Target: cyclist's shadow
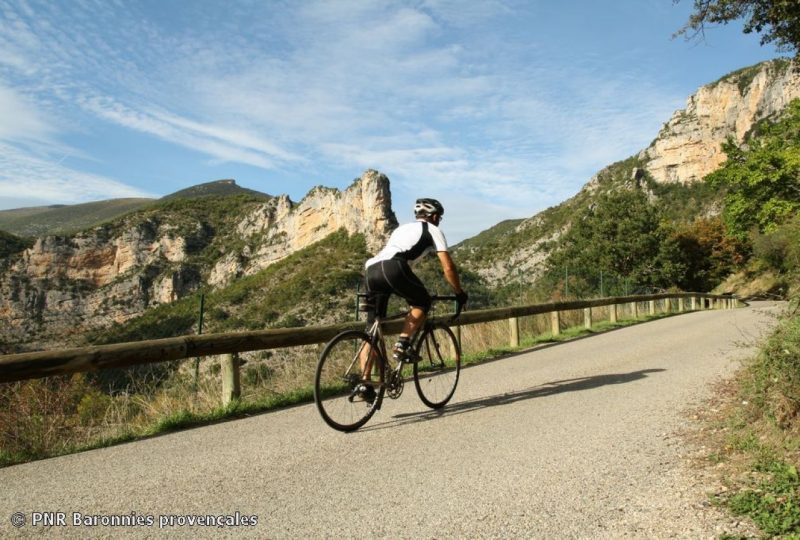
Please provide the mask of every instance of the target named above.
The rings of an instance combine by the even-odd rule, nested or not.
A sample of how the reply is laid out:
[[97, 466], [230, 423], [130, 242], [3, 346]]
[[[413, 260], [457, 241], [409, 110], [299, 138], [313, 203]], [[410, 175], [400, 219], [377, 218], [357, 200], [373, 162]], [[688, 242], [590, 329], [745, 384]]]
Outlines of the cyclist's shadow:
[[662, 368], [653, 368], [628, 373], [608, 374], [550, 382], [528, 389], [449, 404], [440, 410], [431, 410], [412, 413], [403, 413], [394, 415], [392, 420], [375, 425], [363, 428], [359, 431], [366, 431], [390, 428], [400, 425], [431, 420], [444, 415], [448, 416], [466, 413], [488, 407], [506, 405], [530, 399], [540, 398], [565, 393], [592, 389], [610, 385], [627, 383], [646, 378], [649, 374], [667, 371]]

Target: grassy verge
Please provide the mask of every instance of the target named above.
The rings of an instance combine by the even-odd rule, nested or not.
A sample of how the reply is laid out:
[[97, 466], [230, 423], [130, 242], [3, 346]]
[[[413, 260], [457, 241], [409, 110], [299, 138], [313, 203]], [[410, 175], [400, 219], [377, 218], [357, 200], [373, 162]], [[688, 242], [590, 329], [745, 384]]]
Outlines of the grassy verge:
[[728, 509], [736, 515], [750, 517], [766, 537], [800, 539], [800, 418], [800, 313], [796, 312], [785, 318], [759, 351], [758, 355], [746, 364], [723, 394], [717, 412], [706, 421], [707, 438], [702, 443], [711, 449], [709, 458], [715, 469], [721, 472], [725, 490], [713, 497], [713, 502]]
[[[129, 395], [110, 397], [91, 387], [83, 375], [24, 382], [7, 389], [8, 413], [0, 412], [0, 467], [61, 455], [105, 447], [185, 429], [266, 412], [280, 408], [313, 401], [313, 391], [307, 376], [316, 359], [310, 356], [304, 364], [293, 360], [283, 364], [297, 367], [303, 374], [283, 372], [279, 385], [275, 386], [274, 376], [269, 388], [257, 384], [247, 397], [226, 407], [218, 406], [219, 381], [213, 369], [207, 373], [198, 390], [193, 390], [187, 374], [176, 373], [169, 383], [154, 390], [144, 389]], [[623, 320], [613, 323], [597, 321], [590, 330], [580, 326], [564, 329], [559, 335], [545, 334], [523, 337], [520, 347], [482, 346], [479, 351], [463, 355], [462, 365], [472, 365], [535, 347], [540, 344], [566, 341], [667, 316], [664, 314]], [[503, 331], [501, 336], [492, 336], [495, 343], [507, 340], [507, 334]], [[475, 330], [478, 334], [492, 334], [491, 329]], [[269, 364], [250, 366], [255, 372]], [[267, 368], [269, 376], [274, 368]]]
[[543, 344], [564, 342], [591, 335], [598, 334], [625, 327], [675, 315], [675, 313], [643, 316], [636, 319], [621, 319], [614, 323], [607, 321], [594, 322], [590, 329], [583, 326], [577, 326], [566, 328], [557, 335], [546, 333], [520, 340], [520, 347], [507, 346], [501, 347], [491, 347], [481, 351], [473, 352], [462, 355], [462, 366], [477, 364], [496, 359], [511, 354], [522, 352]]

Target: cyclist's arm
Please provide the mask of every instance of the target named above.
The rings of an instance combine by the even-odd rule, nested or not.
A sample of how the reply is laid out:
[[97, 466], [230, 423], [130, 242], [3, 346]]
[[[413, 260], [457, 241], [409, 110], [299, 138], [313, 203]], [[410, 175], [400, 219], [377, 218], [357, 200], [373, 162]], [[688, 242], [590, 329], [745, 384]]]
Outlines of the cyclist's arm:
[[458, 294], [462, 292], [459, 276], [455, 265], [448, 251], [438, 251], [437, 255], [441, 263], [445, 278], [452, 288], [455, 293]]

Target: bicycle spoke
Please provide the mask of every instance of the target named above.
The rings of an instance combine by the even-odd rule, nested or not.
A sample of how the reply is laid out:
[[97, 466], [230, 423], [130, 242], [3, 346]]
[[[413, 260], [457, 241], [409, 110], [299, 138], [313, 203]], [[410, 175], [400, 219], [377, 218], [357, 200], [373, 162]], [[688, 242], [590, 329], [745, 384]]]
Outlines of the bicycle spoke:
[[[374, 377], [373, 395], [369, 397], [369, 392], [364, 392], [363, 382], [370, 377], [363, 376], [362, 369], [369, 366], [368, 360], [372, 350], [367, 335], [361, 332], [354, 331], [340, 334], [327, 345], [319, 360], [315, 380], [315, 401], [322, 417], [331, 427], [343, 431], [353, 430], [363, 425], [375, 412], [382, 389], [378, 383], [380, 377]], [[372, 363], [377, 369], [379, 358], [373, 354]]]

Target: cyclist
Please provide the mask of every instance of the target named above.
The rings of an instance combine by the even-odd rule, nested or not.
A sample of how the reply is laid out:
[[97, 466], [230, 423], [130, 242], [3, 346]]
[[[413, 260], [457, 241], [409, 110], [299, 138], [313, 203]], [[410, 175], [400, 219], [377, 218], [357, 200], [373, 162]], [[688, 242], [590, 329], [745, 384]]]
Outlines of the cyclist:
[[[367, 298], [368, 327], [373, 324], [376, 316], [385, 317], [390, 293], [398, 294], [409, 303], [410, 309], [397, 342], [393, 348], [392, 355], [399, 362], [413, 362], [410, 352], [410, 338], [424, 322], [432, 303], [430, 295], [421, 281], [413, 272], [408, 264], [435, 250], [440, 261], [445, 278], [453, 290], [460, 305], [464, 305], [469, 297], [461, 286], [457, 270], [449, 253], [445, 237], [438, 226], [444, 214], [444, 208], [439, 201], [429, 198], [416, 199], [414, 210], [416, 221], [398, 227], [391, 235], [385, 247], [365, 263], [365, 286]], [[364, 353], [361, 359], [363, 382], [358, 391], [367, 402], [374, 402], [375, 392], [370, 382], [371, 363]]]

